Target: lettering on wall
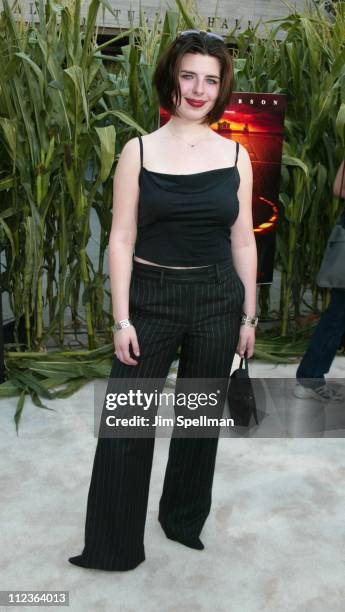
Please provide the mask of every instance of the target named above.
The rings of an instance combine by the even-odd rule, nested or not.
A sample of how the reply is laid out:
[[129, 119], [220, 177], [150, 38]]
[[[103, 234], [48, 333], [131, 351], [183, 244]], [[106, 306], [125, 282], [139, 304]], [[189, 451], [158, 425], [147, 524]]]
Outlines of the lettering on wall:
[[[219, 16], [203, 14], [201, 9], [200, 14], [205, 18], [205, 27], [213, 31], [224, 35], [234, 28], [238, 30], [250, 29], [257, 20], [257, 16], [246, 7], [244, 15], [240, 14], [236, 15], [241, 9], [239, 4], [236, 11], [236, 6], [229, 7], [232, 16], [225, 14]], [[128, 9], [126, 0], [121, 3], [121, 0], [108, 0], [112, 8], [112, 13], [108, 10], [100, 11], [98, 16], [97, 25], [106, 28], [129, 28], [139, 24], [139, 9]], [[157, 11], [158, 6], [148, 5], [142, 12], [146, 25], [150, 27], [159, 15], [158, 23], [162, 26], [166, 8], [162, 7]], [[28, 0], [22, 3], [23, 8], [22, 15], [29, 21], [36, 21], [37, 17], [37, 10], [34, 0]], [[89, 2], [85, 2], [81, 8], [81, 25], [85, 24], [88, 7]], [[13, 12], [18, 14], [21, 12], [17, 4], [13, 7]], [[248, 18], [248, 13], [251, 18]]]

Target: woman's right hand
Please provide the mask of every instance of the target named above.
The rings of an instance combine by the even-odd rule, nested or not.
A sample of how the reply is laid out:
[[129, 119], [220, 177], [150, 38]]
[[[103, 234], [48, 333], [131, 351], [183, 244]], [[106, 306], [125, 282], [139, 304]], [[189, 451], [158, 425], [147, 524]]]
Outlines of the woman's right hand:
[[136, 331], [133, 325], [130, 325], [129, 327], [118, 330], [114, 333], [114, 337], [115, 355], [122, 363], [129, 365], [137, 365], [138, 361], [134, 360], [130, 355], [129, 351], [129, 347], [131, 344], [133, 353], [137, 356], [141, 355], [140, 354], [139, 346]]

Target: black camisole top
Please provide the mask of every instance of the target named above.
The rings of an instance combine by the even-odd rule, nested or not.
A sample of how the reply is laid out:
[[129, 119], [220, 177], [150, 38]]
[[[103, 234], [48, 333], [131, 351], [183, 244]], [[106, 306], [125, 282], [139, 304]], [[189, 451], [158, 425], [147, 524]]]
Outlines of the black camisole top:
[[241, 181], [237, 166], [239, 145], [236, 141], [236, 158], [234, 166], [190, 174], [170, 174], [151, 171], [143, 167], [143, 142], [139, 135], [141, 165], [139, 177], [139, 185], [140, 191], [138, 207], [137, 234], [134, 253], [137, 257], [162, 265], [171, 266], [200, 266], [214, 264], [231, 257], [230, 248], [231, 242], [230, 238], [231, 226], [238, 216], [239, 204], [237, 193]]

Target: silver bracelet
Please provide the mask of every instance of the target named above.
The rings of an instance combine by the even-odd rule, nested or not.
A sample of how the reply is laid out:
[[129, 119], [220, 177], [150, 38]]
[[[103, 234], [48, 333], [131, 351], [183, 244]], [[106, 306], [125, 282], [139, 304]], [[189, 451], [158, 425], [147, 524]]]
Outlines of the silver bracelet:
[[114, 323], [116, 324], [114, 324], [111, 328], [113, 332], [114, 333], [119, 330], [126, 328], [132, 325], [133, 325], [131, 320], [129, 319], [124, 319]]
[[256, 316], [252, 317], [248, 316], [245, 314], [243, 314], [240, 321], [241, 325], [248, 325], [251, 327], [257, 327], [258, 323], [258, 317]]

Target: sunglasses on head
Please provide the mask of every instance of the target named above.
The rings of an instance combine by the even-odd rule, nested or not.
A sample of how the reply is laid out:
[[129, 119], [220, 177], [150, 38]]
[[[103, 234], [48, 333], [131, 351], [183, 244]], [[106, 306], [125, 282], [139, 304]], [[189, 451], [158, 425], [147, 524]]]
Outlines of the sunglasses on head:
[[180, 33], [179, 36], [184, 36], [192, 34], [205, 34], [209, 37], [218, 40], [222, 41], [224, 44], [224, 38], [220, 35], [210, 32], [203, 30], [196, 30], [190, 29], [192, 30], [187, 30]]

